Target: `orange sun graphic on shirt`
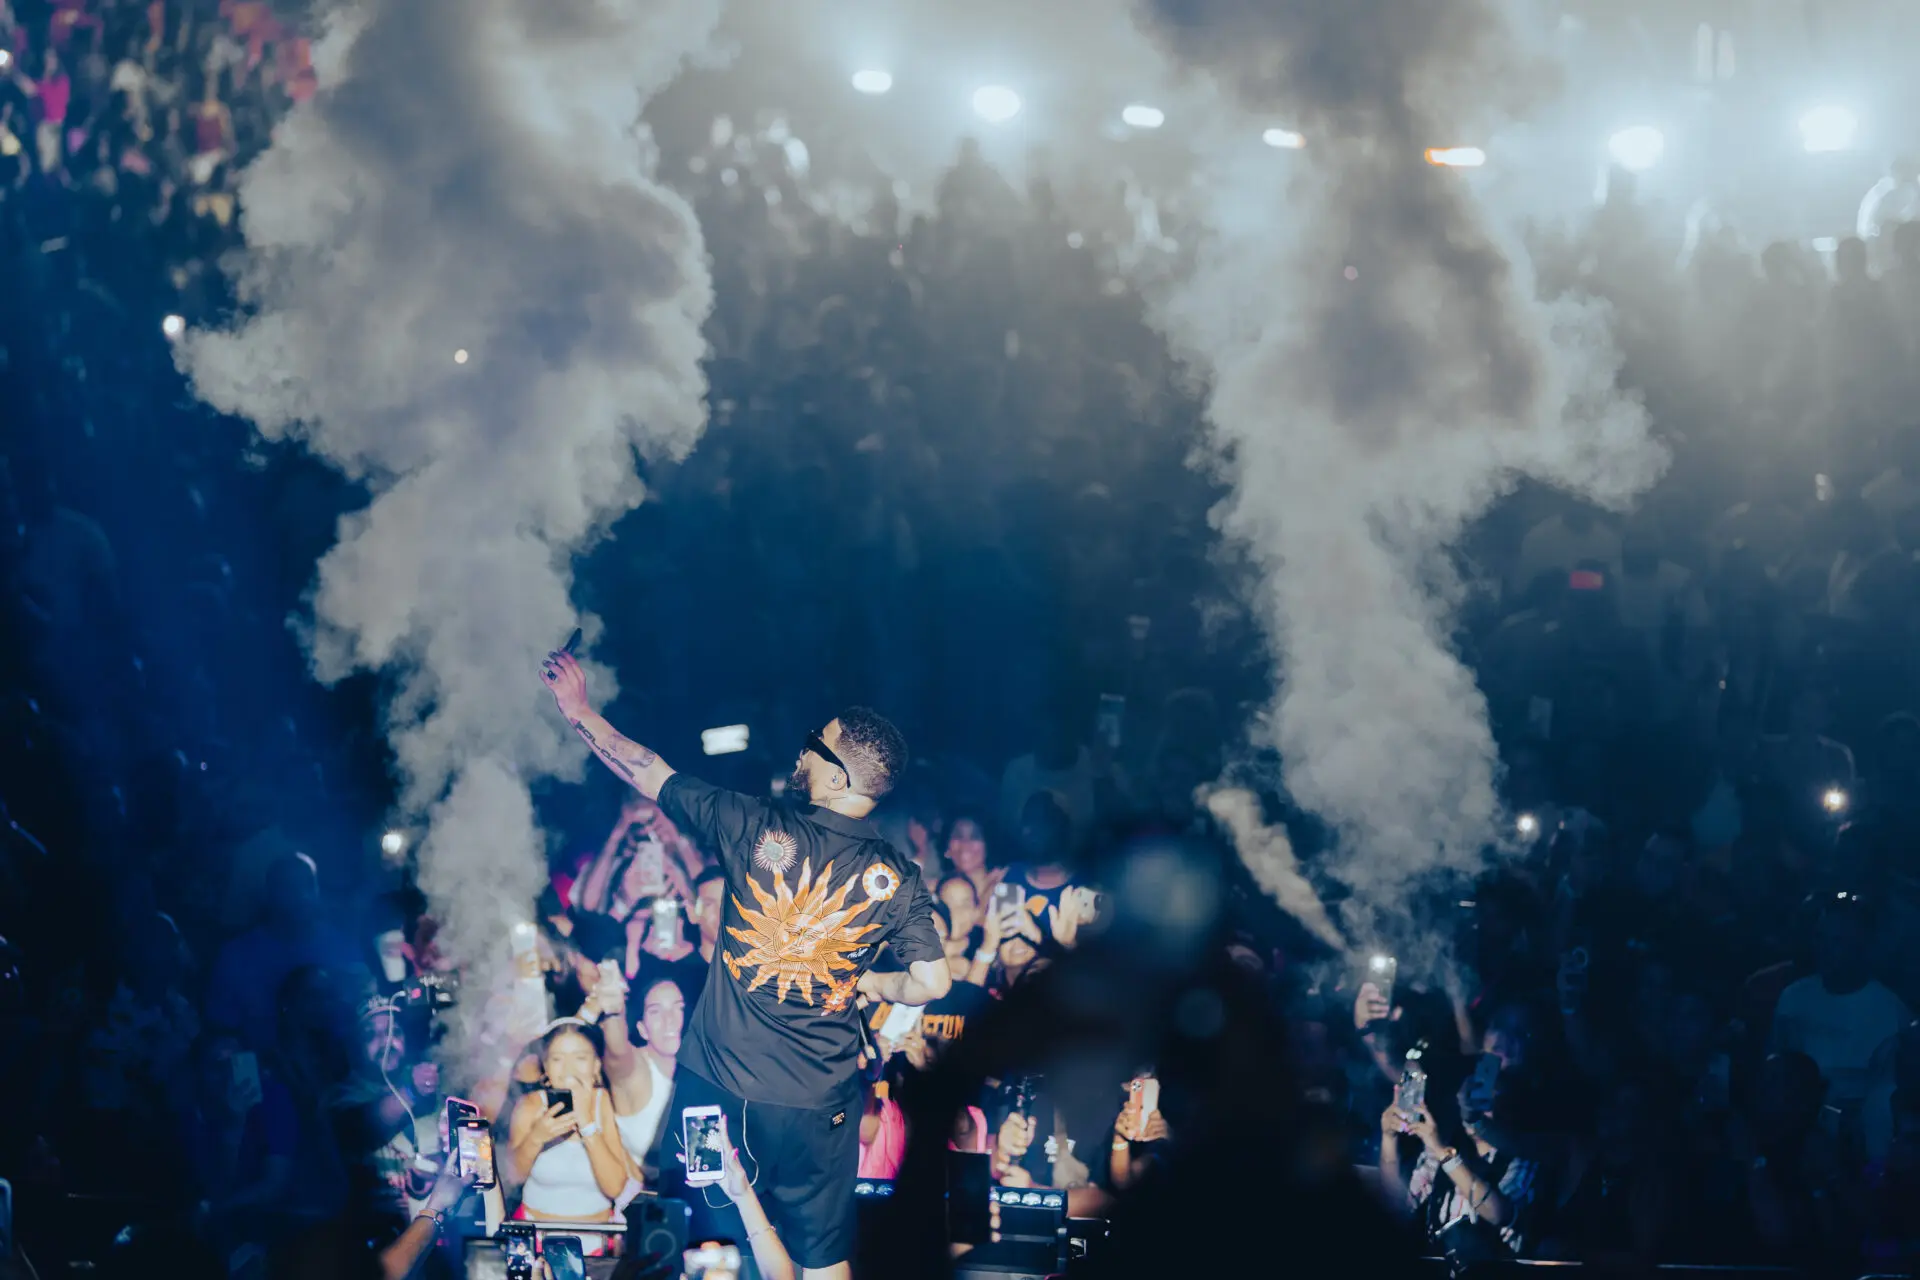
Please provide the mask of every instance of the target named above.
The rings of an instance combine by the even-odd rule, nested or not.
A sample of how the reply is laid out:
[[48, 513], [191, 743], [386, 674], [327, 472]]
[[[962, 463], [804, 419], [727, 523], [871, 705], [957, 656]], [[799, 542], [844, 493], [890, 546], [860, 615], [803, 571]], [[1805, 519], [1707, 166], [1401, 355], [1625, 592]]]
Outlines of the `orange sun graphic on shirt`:
[[866, 947], [865, 936], [881, 926], [876, 923], [854, 926], [853, 921], [874, 904], [872, 898], [849, 908], [844, 903], [856, 879], [850, 875], [835, 892], [828, 889], [834, 863], [827, 863], [817, 881], [813, 880], [809, 859], [802, 864], [797, 888], [790, 888], [782, 872], [774, 871], [774, 892], [769, 894], [750, 878], [747, 883], [762, 910], [749, 910], [736, 895], [732, 902], [749, 927], [727, 929], [730, 934], [749, 949], [743, 955], [726, 954], [725, 961], [732, 976], [739, 981], [747, 968], [757, 971], [746, 989], [755, 990], [778, 978], [776, 998], [785, 1003], [790, 990], [811, 1006], [816, 982], [829, 994], [842, 984], [838, 975], [852, 973], [858, 965], [847, 956]]

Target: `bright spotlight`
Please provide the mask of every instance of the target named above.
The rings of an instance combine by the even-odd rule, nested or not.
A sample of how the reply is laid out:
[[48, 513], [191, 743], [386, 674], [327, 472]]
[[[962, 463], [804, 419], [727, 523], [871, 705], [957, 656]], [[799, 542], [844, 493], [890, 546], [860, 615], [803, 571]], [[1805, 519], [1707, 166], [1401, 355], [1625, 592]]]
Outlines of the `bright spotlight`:
[[1539, 833], [1540, 828], [1538, 819], [1534, 814], [1528, 813], [1521, 813], [1516, 820], [1516, 830], [1519, 836], [1525, 839], [1534, 839]]
[[1165, 115], [1163, 111], [1150, 105], [1132, 104], [1125, 107], [1121, 114], [1123, 122], [1132, 127], [1142, 129], [1156, 129], [1164, 125]]
[[1006, 86], [990, 85], [976, 90], [971, 99], [973, 110], [985, 121], [996, 124], [1008, 121], [1018, 114], [1022, 104], [1016, 92]]
[[185, 326], [184, 318], [177, 314], [169, 314], [163, 318], [161, 327], [164, 336], [170, 340], [176, 340], [181, 337], [184, 332]]
[[469, 354], [467, 350], [463, 348], [456, 350], [453, 357], [456, 364], [466, 364], [469, 358]]
[[1299, 132], [1275, 127], [1266, 129], [1262, 135], [1262, 140], [1266, 145], [1279, 149], [1300, 149], [1304, 147], [1305, 137]]
[[1664, 136], [1657, 128], [1642, 125], [1622, 129], [1611, 135], [1608, 145], [1609, 152], [1614, 162], [1630, 172], [1643, 172], [1657, 165], [1664, 154]]
[[863, 69], [854, 73], [851, 80], [852, 86], [857, 92], [869, 95], [883, 95], [890, 91], [894, 79], [888, 71], [877, 69]]
[[383, 853], [390, 857], [397, 856], [404, 851], [407, 842], [404, 834], [397, 830], [388, 830], [383, 835], [380, 842]]
[[1830, 787], [1822, 795], [1822, 805], [1828, 814], [1837, 816], [1845, 812], [1849, 805], [1849, 797], [1846, 791], [1838, 787]]
[[1441, 167], [1476, 168], [1484, 166], [1486, 162], [1486, 154], [1482, 149], [1475, 147], [1455, 147], [1451, 148], [1429, 148], [1425, 153], [1425, 158], [1429, 164]]
[[1858, 127], [1857, 117], [1850, 109], [1836, 105], [1824, 105], [1810, 110], [1800, 117], [1798, 124], [1804, 150], [1810, 153], [1838, 152], [1851, 149], [1854, 145]]

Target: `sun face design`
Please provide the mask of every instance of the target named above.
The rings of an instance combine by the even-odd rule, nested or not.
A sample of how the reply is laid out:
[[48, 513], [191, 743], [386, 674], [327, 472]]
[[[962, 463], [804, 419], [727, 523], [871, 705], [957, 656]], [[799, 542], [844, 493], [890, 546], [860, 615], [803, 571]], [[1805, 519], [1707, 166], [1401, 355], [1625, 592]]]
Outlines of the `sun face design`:
[[797, 842], [790, 834], [775, 830], [769, 830], [762, 835], [754, 847], [753, 861], [761, 869], [776, 873], [781, 873], [791, 868], [797, 855]]
[[[880, 927], [879, 923], [856, 925], [852, 922], [874, 904], [871, 898], [850, 908], [844, 905], [855, 879], [850, 875], [834, 892], [829, 887], [834, 863], [828, 862], [815, 882], [809, 861], [803, 862], [797, 887], [790, 888], [780, 870], [774, 873], [774, 892], [770, 895], [751, 879], [747, 882], [761, 909], [751, 911], [735, 895], [733, 902], [748, 928], [729, 927], [727, 932], [748, 949], [742, 954], [726, 953], [725, 961], [731, 975], [739, 981], [748, 969], [756, 971], [746, 988], [751, 992], [778, 978], [776, 998], [785, 1003], [790, 991], [812, 1006], [816, 982], [829, 1003], [859, 965], [847, 955], [865, 948], [864, 937]], [[838, 1007], [845, 1008], [845, 997], [839, 998]]]

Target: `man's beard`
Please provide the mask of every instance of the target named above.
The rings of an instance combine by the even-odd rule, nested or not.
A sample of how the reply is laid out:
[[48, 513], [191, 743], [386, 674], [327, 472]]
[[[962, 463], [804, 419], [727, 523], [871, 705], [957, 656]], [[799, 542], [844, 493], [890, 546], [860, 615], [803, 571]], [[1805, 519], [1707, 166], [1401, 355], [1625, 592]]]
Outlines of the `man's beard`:
[[796, 764], [795, 768], [787, 781], [787, 795], [798, 799], [811, 800], [811, 787], [810, 780], [803, 766]]

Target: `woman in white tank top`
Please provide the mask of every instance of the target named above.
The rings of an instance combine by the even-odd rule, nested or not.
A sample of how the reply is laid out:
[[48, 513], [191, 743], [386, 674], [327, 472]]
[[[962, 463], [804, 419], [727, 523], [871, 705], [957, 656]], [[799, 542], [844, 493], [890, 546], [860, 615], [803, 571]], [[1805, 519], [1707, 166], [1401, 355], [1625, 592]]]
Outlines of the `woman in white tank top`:
[[[513, 1111], [509, 1129], [512, 1155], [517, 1168], [525, 1172], [521, 1203], [524, 1216], [534, 1219], [612, 1220], [615, 1200], [630, 1179], [630, 1169], [608, 1091], [602, 1084], [603, 1043], [598, 1028], [568, 1020], [551, 1030], [541, 1043], [542, 1087], [522, 1097]], [[556, 1090], [569, 1091], [573, 1102], [569, 1111], [552, 1096]]]
[[605, 1010], [603, 1026], [606, 1043], [605, 1066], [621, 1141], [634, 1169], [641, 1169], [660, 1132], [673, 1090], [673, 1076], [685, 1018], [684, 995], [671, 979], [657, 980], [644, 989], [638, 1027], [642, 1043], [636, 1046], [628, 1039], [624, 992], [603, 982], [596, 990], [593, 1003]]

